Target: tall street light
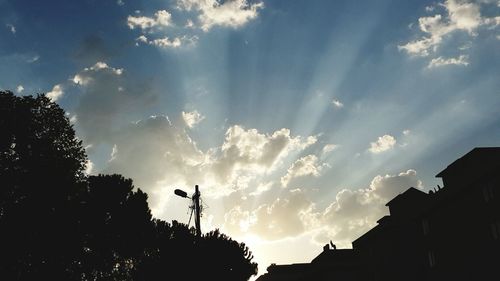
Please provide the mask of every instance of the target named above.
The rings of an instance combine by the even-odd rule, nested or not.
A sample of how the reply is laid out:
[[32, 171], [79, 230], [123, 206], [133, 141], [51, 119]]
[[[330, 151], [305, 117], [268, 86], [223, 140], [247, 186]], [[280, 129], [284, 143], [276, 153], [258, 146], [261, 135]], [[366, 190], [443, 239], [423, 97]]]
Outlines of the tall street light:
[[179, 196], [184, 198], [188, 198], [192, 200], [193, 204], [194, 205], [190, 206], [191, 210], [195, 212], [195, 218], [196, 236], [199, 237], [201, 236], [200, 217], [201, 217], [200, 196], [201, 196], [198, 185], [195, 185], [195, 191], [193, 195], [191, 197], [187, 196], [187, 192], [184, 191], [180, 189], [175, 189], [174, 193]]

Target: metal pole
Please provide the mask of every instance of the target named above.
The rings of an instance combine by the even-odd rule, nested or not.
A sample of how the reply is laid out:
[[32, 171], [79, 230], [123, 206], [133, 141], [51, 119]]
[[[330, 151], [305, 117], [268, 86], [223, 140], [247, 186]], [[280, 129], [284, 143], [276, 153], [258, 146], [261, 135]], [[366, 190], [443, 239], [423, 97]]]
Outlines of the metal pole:
[[195, 192], [192, 198], [194, 204], [195, 210], [195, 219], [196, 233], [197, 237], [200, 237], [201, 235], [200, 219], [201, 215], [200, 202], [200, 193], [198, 185], [195, 185]]

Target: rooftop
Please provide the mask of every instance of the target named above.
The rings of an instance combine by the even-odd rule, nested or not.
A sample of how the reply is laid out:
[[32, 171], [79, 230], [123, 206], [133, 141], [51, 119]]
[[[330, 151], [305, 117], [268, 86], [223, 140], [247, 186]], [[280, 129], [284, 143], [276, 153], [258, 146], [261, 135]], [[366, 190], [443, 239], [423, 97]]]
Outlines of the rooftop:
[[484, 163], [491, 164], [497, 164], [491, 167], [498, 167], [500, 164], [500, 147], [479, 147], [473, 149], [463, 156], [450, 164], [442, 171], [435, 176], [438, 177], [444, 177], [451, 174], [458, 174], [467, 170], [470, 171], [477, 171], [478, 167], [485, 167]]

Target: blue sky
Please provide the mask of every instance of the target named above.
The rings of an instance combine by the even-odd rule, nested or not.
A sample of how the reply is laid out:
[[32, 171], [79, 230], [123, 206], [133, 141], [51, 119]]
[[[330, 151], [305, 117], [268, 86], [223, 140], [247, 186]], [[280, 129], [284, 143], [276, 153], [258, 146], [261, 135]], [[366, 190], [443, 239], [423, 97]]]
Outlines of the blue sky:
[[150, 203], [156, 216], [187, 222], [187, 202], [172, 196], [175, 187], [191, 190], [195, 183], [200, 186], [207, 207], [203, 221], [203, 229], [220, 228], [230, 235], [249, 244], [262, 270], [270, 263], [307, 262], [320, 252], [321, 245], [331, 240], [344, 247], [369, 228], [387, 211], [384, 205], [390, 198], [412, 186], [428, 191], [442, 182], [434, 176], [454, 160], [477, 146], [497, 146], [500, 142], [500, 2], [492, 0], [400, 1], [175, 0], [135, 1], [14, 1], [0, 0], [0, 88], [22, 94], [46, 93], [67, 111], [89, 154], [88, 173], [122, 173], [150, 194]]

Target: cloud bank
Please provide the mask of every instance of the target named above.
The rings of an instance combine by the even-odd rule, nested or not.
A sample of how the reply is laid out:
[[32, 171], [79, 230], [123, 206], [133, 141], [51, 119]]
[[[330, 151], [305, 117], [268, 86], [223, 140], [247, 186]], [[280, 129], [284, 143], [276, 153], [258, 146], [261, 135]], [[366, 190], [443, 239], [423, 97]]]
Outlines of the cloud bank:
[[236, 28], [242, 26], [251, 20], [256, 18], [258, 14], [258, 10], [263, 8], [264, 6], [263, 2], [259, 2], [250, 4], [245, 0], [233, 0], [221, 2], [214, 0], [179, 0], [177, 3], [177, 7], [182, 10], [190, 11], [192, 10], [199, 11], [198, 20], [203, 31], [207, 31], [216, 26], [222, 26]]
[[[458, 33], [463, 33], [468, 36], [468, 40], [474, 40], [477, 36], [479, 32], [490, 32], [496, 29], [500, 24], [500, 16], [486, 17], [481, 14], [481, 8], [486, 6], [498, 4], [491, 1], [476, 1], [454, 0], [447, 0], [435, 5], [426, 7], [426, 12], [438, 12], [431, 16], [426, 16], [418, 18], [418, 25], [420, 32], [425, 35], [417, 39], [398, 46], [399, 50], [404, 51], [408, 54], [413, 56], [426, 57], [434, 56], [439, 53], [439, 50], [444, 43], [447, 42]], [[467, 55], [463, 53], [455, 57], [445, 59], [440, 56], [431, 60], [427, 68], [433, 68], [446, 65], [460, 65], [465, 66], [469, 64]], [[463, 48], [457, 47], [455, 51], [463, 51]]]
[[291, 237], [295, 237], [306, 232], [312, 233], [317, 244], [323, 244], [331, 240], [342, 247], [350, 247], [352, 241], [376, 225], [377, 220], [389, 213], [385, 204], [397, 195], [412, 187], [423, 189], [422, 182], [418, 179], [416, 171], [411, 169], [395, 175], [376, 175], [366, 188], [355, 190], [347, 188], [341, 190], [336, 194], [335, 199], [323, 209], [319, 209], [304, 190], [300, 189], [289, 190], [270, 203], [263, 204], [252, 210], [243, 210], [240, 206], [236, 206], [225, 215], [225, 228], [234, 233], [251, 233], [268, 240], [276, 240]]
[[[129, 15], [127, 18], [127, 26], [132, 30], [137, 29], [141, 31], [141, 35], [135, 38], [137, 47], [140, 43], [144, 43], [164, 49], [194, 46], [199, 38], [199, 30], [205, 33], [209, 32], [213, 27], [240, 28], [258, 17], [258, 11], [264, 8], [263, 2], [250, 3], [246, 0], [230, 0], [226, 1], [210, 0], [177, 0], [174, 6], [170, 7], [168, 12], [166, 9], [159, 10], [150, 16], [145, 16]], [[177, 17], [183, 19], [184, 24], [174, 23], [172, 13], [176, 13]]]

